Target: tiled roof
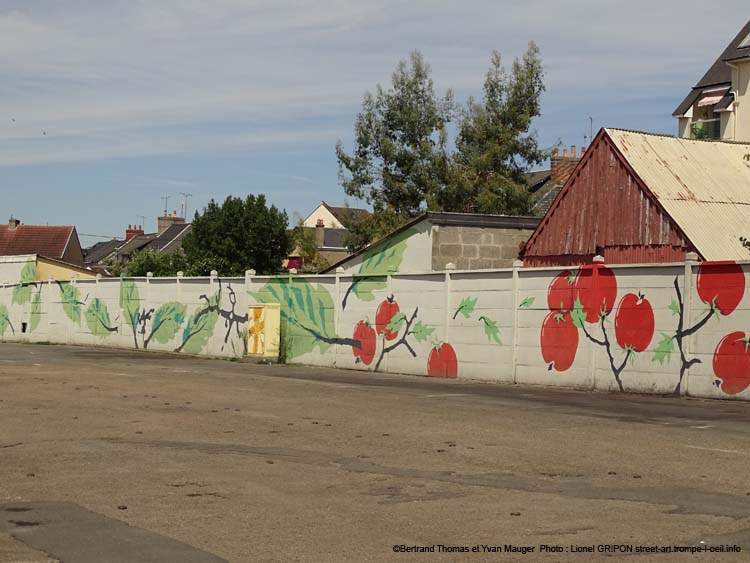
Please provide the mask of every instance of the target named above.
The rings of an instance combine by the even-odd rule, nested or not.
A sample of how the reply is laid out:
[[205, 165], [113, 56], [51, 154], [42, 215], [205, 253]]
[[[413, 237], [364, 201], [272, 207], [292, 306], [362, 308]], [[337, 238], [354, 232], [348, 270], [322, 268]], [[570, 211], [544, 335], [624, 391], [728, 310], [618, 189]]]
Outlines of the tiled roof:
[[64, 255], [69, 241], [75, 234], [75, 227], [69, 226], [19, 225], [14, 229], [10, 229], [7, 223], [0, 226], [0, 255], [11, 255], [36, 254], [61, 259]]
[[322, 202], [323, 204], [340, 222], [345, 223], [347, 220], [352, 219], [356, 220], [370, 215], [370, 211], [365, 209], [345, 207], [337, 207], [331, 206], [324, 202]]
[[167, 228], [163, 233], [152, 240], [146, 245], [145, 249], [151, 249], [160, 251], [179, 238], [191, 228], [191, 224], [180, 223], [174, 224]]
[[749, 20], [738, 34], [704, 75], [674, 112], [672, 116], [682, 116], [694, 103], [704, 88], [726, 84], [731, 84], [732, 80], [731, 67], [725, 62], [750, 56], [750, 45], [745, 47], [739, 47], [750, 34], [750, 22]]
[[122, 256], [127, 256], [138, 250], [139, 250], [148, 244], [157, 237], [157, 233], [149, 233], [151, 234], [138, 235], [133, 237], [122, 245], [118, 250], [118, 254]]
[[111, 254], [126, 241], [116, 239], [99, 242], [84, 250], [84, 264], [95, 264], [101, 261]]

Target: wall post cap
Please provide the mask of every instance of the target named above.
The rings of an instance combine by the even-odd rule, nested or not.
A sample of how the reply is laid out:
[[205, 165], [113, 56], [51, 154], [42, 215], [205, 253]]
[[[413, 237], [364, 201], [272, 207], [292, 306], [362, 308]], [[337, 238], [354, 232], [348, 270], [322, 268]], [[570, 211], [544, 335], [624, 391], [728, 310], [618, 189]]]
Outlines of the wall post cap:
[[147, 272], [146, 276], [147, 278], [151, 278], [155, 276], [154, 275], [153, 272], [149, 272], [151, 271]]
[[182, 271], [178, 271], [176, 274], [177, 277], [180, 278], [184, 277], [184, 272]]
[[256, 276], [256, 270], [254, 269], [247, 269], [245, 273], [246, 277]]
[[296, 275], [297, 273], [297, 269], [295, 268], [291, 268], [290, 270], [289, 268], [289, 273], [293, 275]]
[[216, 270], [211, 270], [210, 272], [210, 276], [213, 277], [217, 277], [218, 275], [218, 271]]
[[513, 268], [521, 268], [525, 265], [524, 264], [523, 260], [514, 260], [513, 265], [512, 263]]
[[96, 275], [96, 279], [98, 280], [102, 279], [102, 275], [101, 273], [97, 273]]
[[341, 274], [345, 273], [345, 269], [341, 266], [338, 266], [335, 271], [337, 274]]
[[455, 263], [450, 262], [445, 264], [445, 270], [456, 270], [457, 268]]
[[695, 262], [699, 261], [699, 256], [694, 252], [688, 252], [685, 256], [685, 261]]
[[605, 259], [604, 257], [600, 255], [596, 255], [595, 257], [594, 255], [593, 262], [596, 263], [605, 263]]

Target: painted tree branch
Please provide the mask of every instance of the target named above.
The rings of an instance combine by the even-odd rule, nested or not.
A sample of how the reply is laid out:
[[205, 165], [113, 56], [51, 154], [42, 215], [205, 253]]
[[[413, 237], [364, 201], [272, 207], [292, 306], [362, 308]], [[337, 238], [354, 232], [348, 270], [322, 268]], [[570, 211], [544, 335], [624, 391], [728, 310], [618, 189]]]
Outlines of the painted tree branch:
[[702, 327], [706, 325], [711, 318], [716, 312], [715, 306], [712, 304], [709, 310], [702, 319], [690, 328], [684, 329], [684, 301], [679, 286], [679, 279], [675, 276], [674, 284], [678, 305], [678, 325], [674, 336], [680, 355], [680, 372], [678, 382], [674, 391], [674, 395], [680, 395], [681, 391], [681, 386], [685, 375], [692, 366], [702, 363], [701, 359], [695, 358], [688, 360], [684, 351], [683, 342], [684, 338], [698, 332]]
[[626, 366], [628, 360], [634, 351], [630, 348], [626, 348], [626, 354], [620, 366], [616, 365], [612, 350], [611, 342], [607, 333], [605, 325], [606, 320], [606, 316], [602, 314], [600, 318], [600, 325], [602, 332], [603, 340], [598, 339], [589, 333], [584, 323], [581, 323], [581, 327], [585, 336], [592, 342], [597, 345], [605, 348], [612, 371], [620, 391], [624, 393], [624, 387], [621, 378], [621, 374]]
[[322, 335], [310, 328], [305, 326], [294, 319], [288, 317], [286, 318], [296, 326], [314, 336], [318, 340], [325, 343], [333, 345], [345, 345], [360, 349], [362, 348], [362, 343], [358, 340], [350, 338], [328, 337]]
[[418, 307], [416, 307], [410, 318], [405, 321], [405, 327], [402, 336], [393, 344], [382, 349], [378, 360], [373, 371], [377, 371], [385, 355], [403, 345], [409, 350], [413, 357], [418, 356], [407, 340], [408, 336], [412, 334], [410, 330], [412, 325], [416, 318], [418, 313]]

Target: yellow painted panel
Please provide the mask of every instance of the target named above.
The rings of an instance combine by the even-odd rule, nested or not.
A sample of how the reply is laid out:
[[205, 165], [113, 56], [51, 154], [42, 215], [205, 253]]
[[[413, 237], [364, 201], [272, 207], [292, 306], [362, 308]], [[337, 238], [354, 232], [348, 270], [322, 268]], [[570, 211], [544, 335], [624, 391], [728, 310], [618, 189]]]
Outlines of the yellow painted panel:
[[47, 281], [51, 276], [56, 280], [63, 281], [70, 280], [73, 275], [75, 275], [80, 279], [92, 279], [96, 277], [96, 273], [88, 273], [79, 269], [66, 267], [62, 264], [57, 264], [43, 261], [43, 260], [37, 260], [37, 281]]

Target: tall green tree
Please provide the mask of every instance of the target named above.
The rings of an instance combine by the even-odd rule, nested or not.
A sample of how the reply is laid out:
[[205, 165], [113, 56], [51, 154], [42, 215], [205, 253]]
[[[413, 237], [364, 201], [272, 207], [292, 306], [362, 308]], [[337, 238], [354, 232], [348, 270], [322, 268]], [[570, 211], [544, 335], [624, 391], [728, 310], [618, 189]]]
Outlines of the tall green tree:
[[212, 269], [224, 276], [242, 276], [247, 269], [255, 269], [258, 274], [271, 274], [280, 271], [283, 260], [291, 250], [291, 241], [288, 229], [288, 217], [285, 211], [267, 205], [265, 195], [248, 195], [245, 199], [230, 196], [221, 204], [211, 200], [202, 213], [196, 212], [190, 232], [183, 241], [183, 248], [188, 262], [190, 275], [208, 275]]
[[[442, 96], [436, 95], [430, 73], [430, 68], [419, 51], [413, 51], [409, 61], [401, 60], [393, 73], [391, 88], [385, 89], [378, 85], [374, 94], [369, 92], [365, 95], [361, 110], [355, 122], [355, 147], [351, 153], [346, 153], [340, 140], [336, 147], [340, 180], [346, 194], [365, 201], [373, 206], [375, 213], [387, 212], [402, 222], [419, 214], [425, 207], [435, 203], [444, 180], [439, 176], [440, 162], [446, 159], [447, 127], [453, 112], [453, 97], [450, 90]], [[377, 230], [378, 224], [371, 219], [365, 221]]]
[[[372, 216], [347, 225], [350, 231], [350, 248], [360, 248], [426, 210], [508, 214], [516, 215], [530, 213], [531, 199], [525, 188], [524, 174], [530, 167], [544, 161], [548, 155], [538, 147], [536, 135], [531, 129], [532, 120], [540, 114], [540, 99], [544, 89], [544, 72], [538, 47], [532, 41], [523, 57], [514, 61], [511, 71], [507, 74], [498, 51], [493, 52], [490, 67], [485, 77], [483, 98], [479, 101], [470, 98], [465, 107], [457, 111], [450, 90], [440, 97], [436, 95], [429, 67], [418, 50], [412, 53], [409, 63], [401, 61], [393, 74], [391, 87], [387, 90], [378, 85], [375, 94], [367, 93], [355, 123], [354, 151], [347, 153], [340, 142], [336, 146], [340, 181], [346, 194], [370, 203], [375, 212]], [[454, 149], [449, 148], [448, 126], [457, 113], [458, 120]]]
[[448, 171], [448, 181], [438, 200], [443, 210], [465, 212], [522, 215], [530, 212], [531, 198], [526, 188], [524, 175], [530, 167], [541, 163], [550, 155], [539, 149], [536, 133], [530, 130], [533, 119], [540, 115], [540, 98], [545, 89], [543, 81], [544, 71], [538, 47], [532, 41], [521, 60], [515, 59], [509, 74], [503, 66], [500, 52], [492, 52], [490, 67], [485, 77], [483, 98], [480, 102], [470, 98], [459, 119], [455, 153]]
[[152, 272], [155, 276], [160, 277], [175, 276], [179, 270], [185, 272], [188, 270], [188, 264], [184, 255], [179, 252], [171, 254], [163, 253], [153, 249], [147, 249], [136, 252], [132, 258], [123, 269], [129, 277], [141, 277], [146, 276], [148, 272]]

